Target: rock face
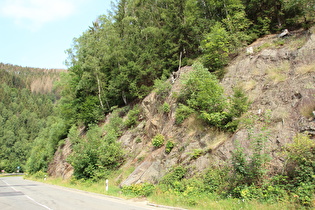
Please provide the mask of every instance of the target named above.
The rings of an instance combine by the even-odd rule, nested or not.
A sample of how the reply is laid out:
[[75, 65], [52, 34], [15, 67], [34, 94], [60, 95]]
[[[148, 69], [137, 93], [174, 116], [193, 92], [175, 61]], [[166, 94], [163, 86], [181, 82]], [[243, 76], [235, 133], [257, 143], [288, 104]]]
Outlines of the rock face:
[[[259, 40], [250, 46], [251, 52], [246, 54], [246, 50], [233, 60], [227, 68], [227, 72], [221, 82], [227, 95], [231, 94], [234, 87], [242, 87], [245, 91], [252, 103], [248, 115], [257, 119], [256, 123], [251, 125], [252, 130], [259, 131], [262, 116], [268, 113], [270, 120], [268, 127], [270, 133], [267, 138], [267, 149], [273, 159], [271, 168], [281, 168], [282, 160], [278, 156], [279, 150], [293, 138], [298, 132], [307, 132], [315, 137], [315, 124], [312, 112], [315, 108], [315, 34], [310, 32], [301, 32], [280, 40], [285, 42], [278, 44], [278, 40], [274, 35]], [[167, 96], [161, 97], [156, 91], [149, 94], [141, 103], [141, 121], [136, 128], [126, 131], [119, 139], [129, 156], [123, 168], [135, 168], [131, 174], [121, 180], [121, 185], [128, 185], [136, 183], [150, 182], [155, 183], [173, 167], [178, 165], [189, 166], [191, 174], [205, 170], [211, 165], [221, 165], [229, 162], [234, 149], [239, 145], [245, 149], [245, 153], [251, 154], [251, 143], [248, 138], [249, 130], [242, 127], [233, 134], [221, 132], [215, 129], [205, 126], [196, 116], [192, 116], [185, 120], [180, 126], [175, 124], [175, 111], [177, 107], [176, 99], [180, 93], [182, 79], [188, 72], [193, 71], [192, 67], [183, 67], [173, 76], [169, 80], [171, 90]], [[71, 175], [71, 167], [65, 162], [65, 158], [71, 151], [67, 144], [56, 152], [55, 158], [49, 170], [50, 174], [58, 176], [67, 177]], [[151, 141], [156, 134], [161, 134], [165, 137], [165, 141], [172, 141], [175, 145], [169, 154], [165, 152], [165, 144], [159, 148], [154, 148]], [[170, 105], [169, 112], [160, 111], [164, 102]]]
[[72, 176], [73, 172], [73, 167], [67, 162], [66, 161], [67, 157], [71, 154], [71, 144], [69, 139], [66, 139], [65, 144], [59, 147], [54, 156], [54, 160], [51, 163], [48, 170], [48, 175], [50, 176], [57, 177], [61, 177], [64, 179], [68, 179]]
[[[249, 113], [258, 118], [270, 111], [270, 123], [269, 127], [270, 133], [267, 140], [267, 147], [273, 159], [271, 167], [277, 169], [283, 164], [277, 155], [282, 146], [292, 141], [293, 137], [299, 132], [306, 132], [315, 135], [313, 118], [308, 120], [308, 112], [313, 111], [315, 107], [315, 35], [304, 32], [285, 40], [285, 44], [278, 46], [276, 44], [278, 40], [274, 36], [259, 40], [250, 46], [254, 50], [249, 53], [244, 52], [234, 59], [232, 63], [227, 67], [227, 72], [221, 82], [226, 91], [227, 95], [231, 94], [234, 87], [241, 86], [247, 93], [252, 103]], [[143, 100], [142, 105], [144, 115], [139, 135], [143, 140], [141, 144], [142, 150], [129, 150], [137, 159], [144, 157], [142, 162], [134, 164], [136, 170], [120, 184], [127, 185], [144, 182], [156, 182], [172, 168], [177, 165], [188, 165], [192, 174], [204, 170], [212, 164], [223, 164], [229, 162], [237, 141], [244, 148], [246, 153], [250, 153], [251, 144], [248, 139], [248, 130], [240, 129], [234, 134], [222, 133], [206, 127], [195, 117], [188, 118], [180, 127], [174, 124], [176, 105], [176, 100], [174, 96], [178, 95], [181, 89], [181, 79], [184, 75], [194, 70], [190, 67], [183, 67], [177, 73], [178, 77], [174, 82], [170, 81], [172, 88], [165, 100], [171, 107], [170, 112], [166, 114], [158, 111], [162, 103], [154, 92], [149, 95]], [[154, 149], [150, 142], [154, 135], [160, 134], [175, 142], [175, 146], [169, 155], [165, 153], [165, 148]], [[123, 135], [120, 140], [126, 145], [135, 141], [126, 140]], [[202, 151], [201, 155], [195, 158], [194, 154], [198, 151]], [[259, 129], [259, 125], [252, 125], [252, 129]], [[264, 43], [272, 43], [264, 49]], [[130, 144], [127, 148], [133, 148]]]

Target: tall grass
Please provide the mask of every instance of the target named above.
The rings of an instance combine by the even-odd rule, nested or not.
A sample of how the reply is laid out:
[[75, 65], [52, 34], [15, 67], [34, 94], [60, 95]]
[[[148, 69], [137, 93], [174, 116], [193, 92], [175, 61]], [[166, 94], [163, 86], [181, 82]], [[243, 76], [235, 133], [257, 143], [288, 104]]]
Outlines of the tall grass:
[[220, 210], [220, 209], [225, 210], [235, 210], [244, 209], [253, 210], [257, 209], [264, 210], [268, 210], [291, 209], [295, 209], [295, 206], [289, 202], [267, 203], [263, 203], [254, 200], [248, 201], [243, 200], [235, 198], [226, 198], [224, 199], [219, 196], [215, 194], [204, 194], [191, 198], [196, 202], [191, 205], [187, 204], [187, 197], [175, 195], [174, 194], [164, 193], [160, 191], [157, 191], [148, 198], [149, 202], [156, 203], [163, 205], [180, 207], [182, 208], [194, 210], [207, 210], [211, 209]]
[[[258, 201], [254, 200], [243, 200], [231, 197], [225, 198], [220, 197], [217, 193], [205, 193], [199, 194], [199, 193], [194, 196], [190, 196], [189, 200], [187, 196], [179, 195], [174, 194], [170, 192], [164, 192], [158, 188], [155, 190], [149, 197], [145, 198], [148, 202], [157, 204], [162, 205], [185, 208], [185, 209], [198, 210], [220, 209], [229, 210], [237, 210], [241, 209], [250, 210], [256, 209], [265, 210], [292, 209], [296, 209], [296, 206], [288, 201], [279, 202], [275, 203], [262, 203]], [[115, 183], [114, 179], [109, 179], [109, 188], [107, 192], [105, 189], [105, 180], [101, 180], [97, 182], [93, 182], [81, 180], [76, 180], [72, 179], [68, 180], [64, 180], [61, 178], [56, 178], [48, 177], [47, 179], [41, 178], [37, 178], [28, 176], [24, 177], [31, 180], [64, 187], [96, 193], [111, 196], [118, 197], [126, 199], [130, 199], [136, 197], [135, 195], [126, 195], [122, 194], [120, 187], [114, 184]]]

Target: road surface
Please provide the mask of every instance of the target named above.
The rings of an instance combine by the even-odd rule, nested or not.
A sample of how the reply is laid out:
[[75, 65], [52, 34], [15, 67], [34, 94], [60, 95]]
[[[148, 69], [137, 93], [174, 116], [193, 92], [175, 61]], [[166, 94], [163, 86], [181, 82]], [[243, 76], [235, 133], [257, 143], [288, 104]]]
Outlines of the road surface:
[[161, 210], [162, 208], [148, 206], [142, 202], [134, 202], [116, 198], [112, 198], [103, 195], [81, 191], [71, 189], [37, 182], [25, 180], [21, 177], [0, 177], [0, 209], [3, 210], [57, 210], [121, 210]]

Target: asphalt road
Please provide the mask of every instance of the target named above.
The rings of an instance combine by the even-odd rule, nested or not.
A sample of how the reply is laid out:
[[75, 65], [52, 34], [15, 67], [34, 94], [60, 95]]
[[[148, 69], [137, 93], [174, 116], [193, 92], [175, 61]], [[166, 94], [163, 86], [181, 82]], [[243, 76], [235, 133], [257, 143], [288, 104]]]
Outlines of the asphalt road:
[[121, 199], [108, 197], [103, 195], [81, 191], [71, 189], [37, 182], [25, 180], [21, 177], [0, 177], [0, 209], [3, 210], [53, 210], [101, 210], [162, 210], [162, 208], [148, 206], [142, 202], [134, 202]]

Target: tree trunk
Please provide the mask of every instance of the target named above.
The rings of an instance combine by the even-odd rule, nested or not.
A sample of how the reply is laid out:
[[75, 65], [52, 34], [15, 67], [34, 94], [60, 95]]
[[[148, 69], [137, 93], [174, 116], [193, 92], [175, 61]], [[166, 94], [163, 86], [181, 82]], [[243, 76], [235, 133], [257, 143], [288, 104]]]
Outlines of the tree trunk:
[[98, 95], [101, 107], [102, 107], [103, 110], [104, 108], [103, 103], [101, 97], [101, 90], [100, 83], [98, 75], [96, 75], [98, 86]]

